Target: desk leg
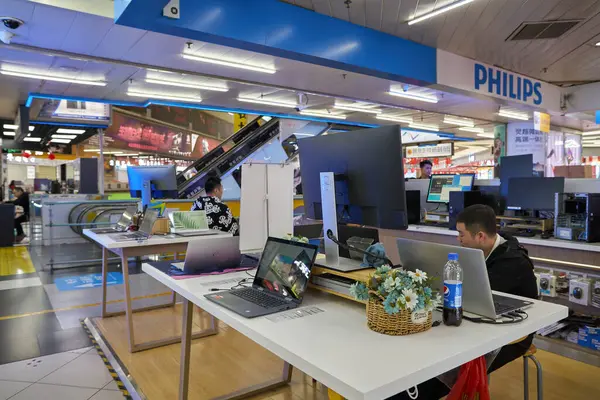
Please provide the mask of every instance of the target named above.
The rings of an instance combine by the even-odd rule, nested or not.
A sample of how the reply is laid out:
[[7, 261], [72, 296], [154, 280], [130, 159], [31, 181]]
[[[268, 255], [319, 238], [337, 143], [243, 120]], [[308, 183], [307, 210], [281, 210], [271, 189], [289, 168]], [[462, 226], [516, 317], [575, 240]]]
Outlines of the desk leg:
[[188, 300], [184, 298], [183, 303], [182, 333], [181, 344], [181, 356], [180, 375], [179, 398], [181, 400], [187, 400], [188, 396], [190, 355], [191, 348], [193, 315], [194, 305]]
[[107, 299], [107, 290], [108, 256], [109, 258], [108, 250], [104, 247], [102, 247], [102, 294], [101, 311], [101, 315], [104, 319], [107, 315], [106, 305]]
[[134, 352], [135, 345], [134, 334], [133, 319], [132, 304], [130, 288], [130, 284], [128, 262], [127, 252], [124, 248], [121, 253], [121, 258], [124, 283], [124, 291], [126, 306], [126, 312], [127, 327], [129, 339], [129, 349], [131, 353]]
[[286, 362], [283, 365], [282, 378], [276, 380], [267, 382], [253, 386], [213, 399], [214, 400], [238, 400], [254, 396], [263, 393], [273, 391], [273, 390], [287, 385], [291, 382], [293, 370], [293, 366]]

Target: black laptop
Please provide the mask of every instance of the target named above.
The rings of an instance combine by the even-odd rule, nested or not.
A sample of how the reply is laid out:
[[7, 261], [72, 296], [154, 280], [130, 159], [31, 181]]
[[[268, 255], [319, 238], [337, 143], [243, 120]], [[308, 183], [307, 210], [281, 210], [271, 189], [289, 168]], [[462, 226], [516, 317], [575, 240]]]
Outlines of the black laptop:
[[269, 237], [262, 254], [252, 286], [204, 295], [207, 299], [245, 317], [250, 318], [266, 315], [298, 307], [308, 286], [311, 270], [318, 252], [318, 247], [310, 244]]

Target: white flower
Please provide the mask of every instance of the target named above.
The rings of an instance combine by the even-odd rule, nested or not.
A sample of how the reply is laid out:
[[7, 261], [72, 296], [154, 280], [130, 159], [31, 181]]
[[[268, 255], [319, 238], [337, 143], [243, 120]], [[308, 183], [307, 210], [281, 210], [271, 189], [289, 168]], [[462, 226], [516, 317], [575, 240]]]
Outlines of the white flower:
[[421, 283], [425, 280], [427, 279], [427, 274], [424, 272], [418, 269], [416, 269], [416, 272], [409, 271], [408, 273], [411, 278], [414, 282]]
[[428, 311], [432, 311], [439, 307], [442, 303], [442, 299], [440, 294], [438, 293], [436, 293], [435, 297], [432, 297], [429, 304]]
[[390, 292], [393, 290], [396, 283], [392, 277], [387, 277], [383, 284], [383, 286], [386, 292]]
[[402, 292], [401, 296], [404, 300], [407, 309], [410, 310], [414, 309], [417, 305], [418, 301], [418, 297], [416, 293], [411, 289], [403, 289]]

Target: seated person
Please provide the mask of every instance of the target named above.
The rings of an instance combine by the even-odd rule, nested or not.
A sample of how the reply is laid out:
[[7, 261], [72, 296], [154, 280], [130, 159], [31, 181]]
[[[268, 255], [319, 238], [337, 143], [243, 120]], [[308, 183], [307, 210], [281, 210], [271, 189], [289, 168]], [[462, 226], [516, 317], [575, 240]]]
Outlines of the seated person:
[[208, 228], [231, 233], [236, 236], [239, 235], [239, 226], [237, 221], [233, 216], [228, 206], [221, 201], [223, 194], [223, 187], [220, 178], [216, 177], [209, 177], [205, 184], [205, 188], [206, 196], [198, 198], [192, 206], [191, 211], [205, 210], [207, 215]]
[[16, 213], [14, 221], [14, 227], [16, 230], [17, 236], [16, 234], [15, 240], [18, 244], [24, 240], [25, 236], [22, 226], [22, 223], [27, 221], [29, 217], [29, 197], [27, 192], [26, 194], [21, 187], [15, 187], [13, 190], [13, 195], [15, 196], [15, 200], [13, 201], [13, 205], [22, 207], [23, 211], [22, 213]]
[[[496, 215], [491, 207], [479, 204], [465, 208], [457, 217], [458, 239], [462, 247], [481, 249], [486, 257], [486, 263], [491, 289], [497, 291], [534, 299], [538, 298], [538, 292], [533, 263], [528, 256], [528, 252], [514, 237], [497, 234]], [[533, 343], [533, 333], [517, 342], [503, 346], [490, 367], [488, 373], [492, 372], [514, 360], [522, 357]], [[447, 395], [450, 390], [437, 377], [418, 385], [419, 398], [428, 399], [439, 399]], [[393, 399], [409, 399], [408, 393], [404, 392], [393, 397]]]

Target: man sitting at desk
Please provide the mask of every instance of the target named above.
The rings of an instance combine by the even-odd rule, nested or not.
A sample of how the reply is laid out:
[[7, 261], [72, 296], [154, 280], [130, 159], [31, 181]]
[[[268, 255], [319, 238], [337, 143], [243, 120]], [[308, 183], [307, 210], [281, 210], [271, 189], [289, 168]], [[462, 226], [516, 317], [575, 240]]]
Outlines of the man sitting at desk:
[[[474, 205], [464, 209], [457, 217], [458, 240], [463, 247], [481, 249], [486, 257], [486, 262], [491, 288], [493, 290], [534, 299], [538, 299], [538, 292], [533, 263], [529, 258], [527, 250], [512, 236], [497, 234], [496, 215], [492, 208], [485, 205]], [[522, 357], [532, 344], [534, 334], [530, 335], [515, 343], [503, 346], [490, 367], [488, 373], [492, 372], [514, 360]], [[450, 391], [437, 377], [418, 385], [419, 398], [426, 399], [439, 399], [447, 395]], [[392, 398], [395, 399], [409, 399], [408, 393], [404, 392]]]
[[234, 235], [239, 235], [239, 226], [237, 221], [233, 216], [228, 206], [221, 201], [224, 191], [220, 178], [216, 177], [209, 177], [205, 184], [205, 188], [206, 196], [198, 198], [192, 206], [191, 211], [206, 210], [208, 225], [210, 229], [218, 230], [231, 233]]

